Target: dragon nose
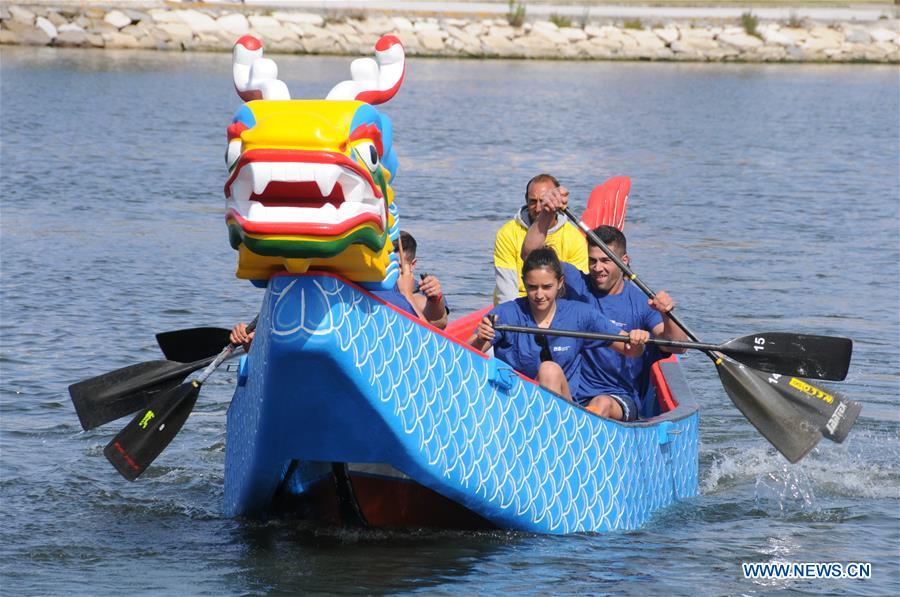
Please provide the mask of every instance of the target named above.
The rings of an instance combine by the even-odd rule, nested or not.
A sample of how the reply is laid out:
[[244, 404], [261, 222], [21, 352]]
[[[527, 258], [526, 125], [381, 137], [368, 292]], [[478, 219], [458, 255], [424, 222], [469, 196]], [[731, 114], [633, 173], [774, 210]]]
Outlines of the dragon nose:
[[262, 147], [287, 147], [299, 149], [323, 149], [333, 151], [342, 151], [346, 138], [346, 133], [342, 134], [334, 125], [334, 123], [322, 115], [311, 112], [293, 111], [286, 119], [283, 113], [272, 117], [258, 120], [255, 126], [243, 132], [241, 138], [245, 146], [245, 150], [251, 149], [255, 146]]

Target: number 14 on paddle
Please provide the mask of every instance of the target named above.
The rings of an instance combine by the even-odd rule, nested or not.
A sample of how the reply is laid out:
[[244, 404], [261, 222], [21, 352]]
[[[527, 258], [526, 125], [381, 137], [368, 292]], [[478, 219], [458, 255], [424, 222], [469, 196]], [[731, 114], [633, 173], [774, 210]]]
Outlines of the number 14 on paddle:
[[798, 405], [811, 412], [818, 421], [818, 427], [825, 438], [838, 443], [842, 443], [847, 436], [861, 411], [861, 403], [854, 401], [848, 400], [831, 390], [825, 390], [806, 380], [791, 376], [785, 376], [775, 373], [770, 373], [767, 380], [769, 384], [773, 386], [784, 396]]

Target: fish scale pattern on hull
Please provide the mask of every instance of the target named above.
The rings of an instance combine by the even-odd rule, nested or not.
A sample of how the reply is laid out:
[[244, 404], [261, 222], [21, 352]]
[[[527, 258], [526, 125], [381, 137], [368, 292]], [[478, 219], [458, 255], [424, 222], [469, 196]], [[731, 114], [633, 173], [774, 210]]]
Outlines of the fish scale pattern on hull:
[[565, 533], [635, 528], [645, 523], [656, 509], [697, 493], [698, 411], [693, 406], [662, 421], [630, 426], [602, 419], [517, 376], [503, 362], [483, 356], [410, 319], [339, 278], [324, 275], [280, 276], [270, 279], [254, 346], [244, 367], [246, 377], [237, 390], [228, 415], [225, 492], [227, 515], [253, 514], [266, 507], [290, 459], [317, 461], [387, 462], [427, 486], [473, 510], [502, 528], [549, 533]]

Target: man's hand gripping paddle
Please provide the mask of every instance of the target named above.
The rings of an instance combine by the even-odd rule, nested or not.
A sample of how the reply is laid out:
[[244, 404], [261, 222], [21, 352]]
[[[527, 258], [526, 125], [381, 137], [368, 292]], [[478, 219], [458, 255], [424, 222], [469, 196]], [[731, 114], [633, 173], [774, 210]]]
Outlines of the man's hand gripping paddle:
[[[703, 350], [715, 364], [722, 384], [734, 404], [765, 438], [791, 462], [799, 462], [824, 436], [835, 441], [843, 441], [861, 409], [860, 405], [795, 377], [775, 376], [751, 369], [714, 350]], [[653, 298], [656, 294], [636, 276], [630, 269], [587, 225], [577, 219], [567, 207], [562, 212], [585, 233], [592, 243], [598, 247], [620, 268], [627, 278], [636, 284], [648, 297]], [[667, 314], [693, 342], [701, 342], [679, 319], [673, 312]], [[808, 390], [801, 389], [801, 384], [807, 384]], [[849, 350], [846, 355], [849, 361]]]

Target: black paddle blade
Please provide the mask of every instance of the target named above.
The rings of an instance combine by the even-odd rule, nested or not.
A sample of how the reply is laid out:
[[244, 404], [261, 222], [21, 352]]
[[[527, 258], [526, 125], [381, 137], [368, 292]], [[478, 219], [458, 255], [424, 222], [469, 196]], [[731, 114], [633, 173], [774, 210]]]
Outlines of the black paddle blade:
[[842, 443], [849, 433], [861, 411], [862, 405], [858, 402], [850, 400], [831, 390], [805, 380], [790, 376], [757, 372], [752, 372], [758, 377], [765, 380], [771, 387], [786, 399], [808, 411], [818, 422], [818, 428], [825, 438], [837, 443]]
[[729, 341], [721, 346], [721, 350], [733, 358], [748, 366], [758, 370], [815, 379], [840, 380], [845, 379], [849, 368], [852, 352], [852, 340], [848, 338], [827, 336], [773, 332], [745, 336]]
[[179, 431], [192, 411], [200, 390], [200, 384], [196, 382], [188, 382], [159, 396], [145, 409], [141, 410], [130, 423], [117, 434], [104, 450], [104, 455], [122, 476], [131, 481], [139, 477], [172, 440]]
[[734, 404], [768, 441], [792, 463], [799, 461], [821, 440], [822, 435], [819, 431], [818, 417], [788, 401], [768, 383], [764, 377], [755, 374], [745, 366], [724, 357], [717, 361], [717, 371], [725, 389]]
[[156, 335], [157, 342], [167, 360], [187, 363], [215, 356], [226, 346], [230, 343], [230, 330], [214, 327], [200, 327], [160, 333]]
[[144, 407], [158, 394], [176, 387], [193, 371], [204, 366], [207, 362], [185, 364], [169, 361], [157, 360], [132, 365], [69, 385], [68, 390], [83, 429], [88, 430], [131, 414]]

